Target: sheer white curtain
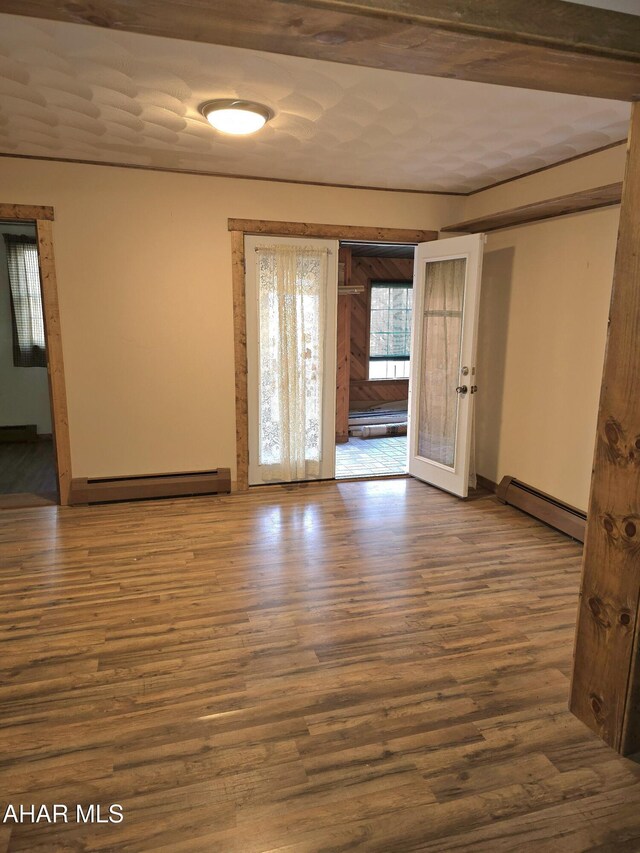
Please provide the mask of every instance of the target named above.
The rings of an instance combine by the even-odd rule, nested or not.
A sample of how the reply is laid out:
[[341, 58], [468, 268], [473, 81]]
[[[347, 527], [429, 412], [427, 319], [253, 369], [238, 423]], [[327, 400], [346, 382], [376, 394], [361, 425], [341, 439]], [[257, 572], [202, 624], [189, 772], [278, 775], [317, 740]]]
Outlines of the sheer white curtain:
[[319, 476], [322, 453], [322, 426], [323, 376], [327, 274], [327, 250], [303, 246], [279, 245], [257, 246], [259, 366], [259, 462], [264, 482], [300, 480]]
[[418, 452], [420, 456], [449, 467], [455, 467], [455, 455], [459, 398], [455, 389], [460, 383], [460, 356], [466, 269], [466, 258], [428, 262], [426, 273], [424, 313], [421, 319], [423, 323], [423, 340], [421, 358], [421, 387], [419, 411]]
[[4, 239], [6, 247], [7, 263], [9, 276], [13, 338], [13, 359], [15, 367], [46, 367], [45, 335], [37, 247], [36, 239], [28, 236], [5, 234]]

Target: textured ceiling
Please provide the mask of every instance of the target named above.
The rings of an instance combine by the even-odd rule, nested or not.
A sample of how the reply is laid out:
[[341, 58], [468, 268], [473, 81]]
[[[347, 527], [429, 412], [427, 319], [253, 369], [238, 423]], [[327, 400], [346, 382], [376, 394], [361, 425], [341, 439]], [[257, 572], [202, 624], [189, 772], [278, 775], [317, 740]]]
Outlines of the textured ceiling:
[[[521, 174], [625, 137], [630, 107], [625, 103], [436, 78], [114, 31], [0, 14], [0, 152], [349, 185], [464, 192]], [[276, 117], [260, 134], [249, 138], [233, 138], [216, 133], [197, 112], [197, 105], [207, 99], [231, 96], [258, 100], [275, 109]]]

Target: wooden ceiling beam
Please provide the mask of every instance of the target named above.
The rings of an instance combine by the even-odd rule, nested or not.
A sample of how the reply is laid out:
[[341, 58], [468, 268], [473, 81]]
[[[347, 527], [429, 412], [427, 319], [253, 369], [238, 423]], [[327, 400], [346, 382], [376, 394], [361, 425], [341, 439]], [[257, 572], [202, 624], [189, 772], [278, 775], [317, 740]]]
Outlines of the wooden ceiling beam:
[[640, 17], [556, 0], [445, 0], [243, 0], [241, 14], [236, 4], [223, 0], [139, 0], [133, 4], [130, 0], [0, 0], [0, 12], [99, 26], [105, 28], [217, 44], [456, 79], [630, 101], [640, 100]]
[[536, 222], [565, 215], [573, 214], [619, 204], [622, 196], [622, 181], [541, 201], [502, 211], [471, 220], [467, 220], [443, 227], [441, 232], [470, 233], [488, 232]]

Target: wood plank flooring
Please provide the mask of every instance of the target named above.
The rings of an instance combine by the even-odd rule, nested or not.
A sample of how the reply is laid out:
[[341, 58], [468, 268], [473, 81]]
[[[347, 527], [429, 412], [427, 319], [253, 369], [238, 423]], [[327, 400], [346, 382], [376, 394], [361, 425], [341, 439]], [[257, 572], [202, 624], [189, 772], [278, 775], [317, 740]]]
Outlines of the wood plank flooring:
[[41, 495], [55, 498], [57, 488], [53, 444], [52, 440], [42, 440], [31, 442], [15, 442], [0, 443], [0, 494], [24, 494]]
[[[489, 496], [464, 503], [417, 482], [403, 479], [256, 489], [245, 495], [94, 507], [11, 510], [0, 515], [0, 668], [0, 804], [68, 804], [69, 824], [0, 825], [0, 851], [128, 851], [232, 853], [327, 853], [331, 851], [520, 853], [640, 850], [640, 768], [612, 752], [566, 710], [581, 557], [578, 544]], [[123, 823], [85, 826], [75, 821], [75, 804], [123, 804]]]

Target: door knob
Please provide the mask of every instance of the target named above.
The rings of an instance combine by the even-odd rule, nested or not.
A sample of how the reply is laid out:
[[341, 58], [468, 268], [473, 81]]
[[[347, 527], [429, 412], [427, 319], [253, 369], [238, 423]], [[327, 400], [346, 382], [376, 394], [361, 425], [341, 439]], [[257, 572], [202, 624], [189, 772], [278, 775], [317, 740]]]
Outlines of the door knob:
[[456, 386], [456, 392], [459, 394], [465, 394], [469, 391], [467, 385]]

